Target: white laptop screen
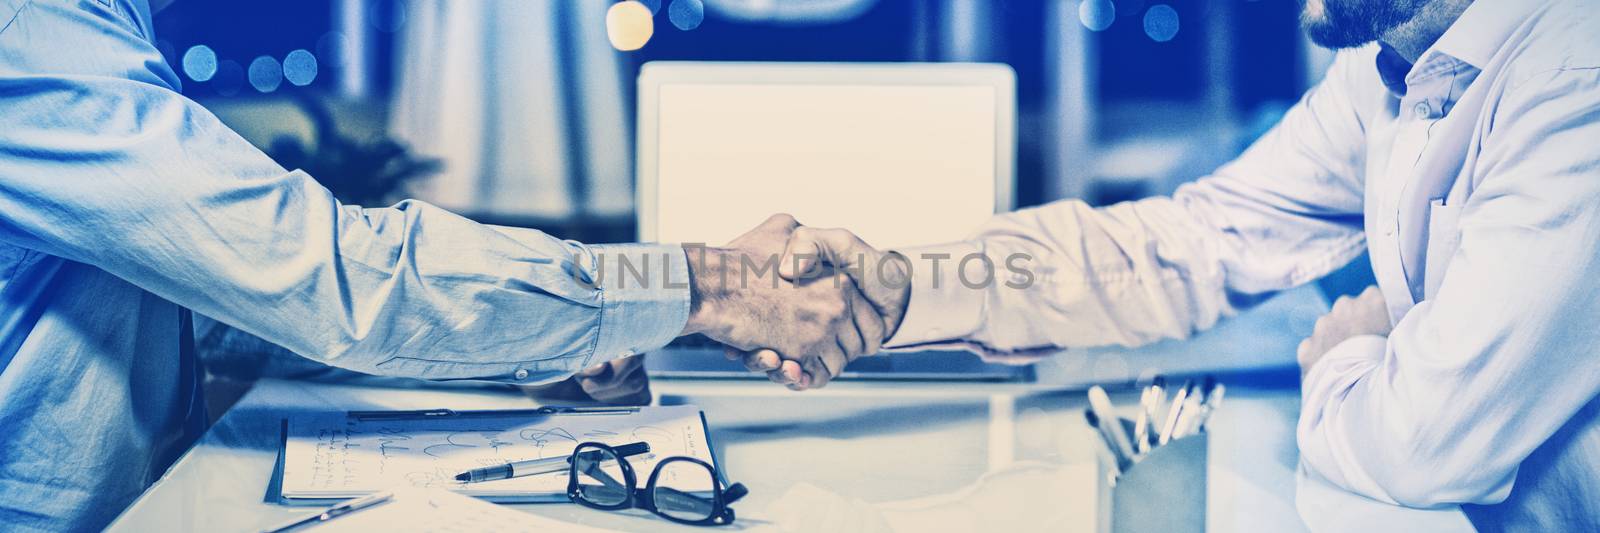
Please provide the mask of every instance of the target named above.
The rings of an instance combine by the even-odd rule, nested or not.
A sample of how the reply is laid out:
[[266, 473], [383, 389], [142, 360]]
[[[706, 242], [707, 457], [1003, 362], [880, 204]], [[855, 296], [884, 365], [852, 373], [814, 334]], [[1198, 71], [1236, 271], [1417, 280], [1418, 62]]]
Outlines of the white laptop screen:
[[939, 243], [963, 238], [994, 213], [996, 202], [996, 88], [984, 85], [873, 85], [665, 83], [659, 87], [655, 239], [659, 242], [699, 242], [719, 246], [751, 228], [775, 212], [788, 212], [808, 226], [849, 228], [875, 247], [889, 247]]

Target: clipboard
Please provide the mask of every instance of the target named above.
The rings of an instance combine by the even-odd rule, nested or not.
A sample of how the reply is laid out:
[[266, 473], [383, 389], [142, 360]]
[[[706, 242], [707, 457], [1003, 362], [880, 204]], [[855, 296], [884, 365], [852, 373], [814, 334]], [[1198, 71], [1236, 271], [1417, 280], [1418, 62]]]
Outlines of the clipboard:
[[[457, 410], [445, 409], [378, 411], [347, 411], [343, 418], [360, 422], [383, 421], [398, 421], [426, 424], [432, 421], [461, 421], [465, 420], [539, 418], [577, 416], [624, 416], [662, 407], [543, 407], [535, 409], [496, 410]], [[285, 476], [287, 468], [291, 421], [287, 419], [280, 419], [280, 439], [274, 467], [263, 502], [287, 506], [316, 506], [325, 507], [349, 500], [358, 496], [322, 497], [297, 497], [285, 494]], [[480, 499], [495, 503], [518, 504], [541, 503], [569, 503], [569, 499], [564, 491], [546, 493], [472, 495]], [[703, 411], [695, 409], [701, 431], [698, 436], [704, 447], [710, 463], [716, 467], [718, 482], [725, 486], [730, 484], [709, 424]], [[653, 464], [644, 466], [635, 461], [634, 466], [637, 474], [642, 478], [649, 476]], [[325, 418], [336, 418], [337, 412], [320, 415]], [[671, 406], [679, 410], [693, 406]], [[669, 453], [658, 457], [663, 459], [674, 454]]]

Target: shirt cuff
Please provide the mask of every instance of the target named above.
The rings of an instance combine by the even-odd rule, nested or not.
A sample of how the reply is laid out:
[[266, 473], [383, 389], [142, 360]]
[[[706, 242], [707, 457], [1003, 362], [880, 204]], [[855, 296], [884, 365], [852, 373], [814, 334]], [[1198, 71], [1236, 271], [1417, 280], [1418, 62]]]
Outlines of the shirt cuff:
[[690, 296], [686, 254], [680, 245], [638, 244], [588, 245], [597, 268], [604, 268], [599, 274], [602, 309], [594, 355], [585, 363], [585, 367], [663, 347], [679, 335], [685, 326], [690, 312]]
[[1368, 407], [1352, 403], [1351, 389], [1375, 367], [1381, 364], [1386, 353], [1388, 338], [1376, 335], [1359, 335], [1347, 339], [1333, 346], [1307, 373], [1302, 386], [1301, 412], [1297, 426], [1297, 437], [1302, 465], [1322, 479], [1347, 491], [1390, 504], [1396, 503], [1368, 472], [1358, 459], [1356, 449], [1382, 440], [1379, 432], [1366, 426], [1349, 424], [1335, 418], [1340, 416], [1349, 417]]
[[1333, 346], [1317, 361], [1306, 375], [1302, 388], [1304, 399], [1324, 400], [1339, 395], [1364, 374], [1366, 370], [1382, 361], [1387, 351], [1388, 338], [1380, 335], [1357, 335], [1344, 340]]
[[887, 348], [900, 348], [968, 337], [977, 330], [981, 322], [986, 289], [969, 287], [963, 280], [981, 281], [991, 274], [980, 271], [988, 265], [981, 260], [965, 261], [969, 274], [965, 277], [959, 276], [964, 257], [982, 254], [977, 244], [969, 242], [952, 243], [894, 250], [909, 260], [911, 267], [911, 292], [905, 313], [894, 335], [883, 345]]

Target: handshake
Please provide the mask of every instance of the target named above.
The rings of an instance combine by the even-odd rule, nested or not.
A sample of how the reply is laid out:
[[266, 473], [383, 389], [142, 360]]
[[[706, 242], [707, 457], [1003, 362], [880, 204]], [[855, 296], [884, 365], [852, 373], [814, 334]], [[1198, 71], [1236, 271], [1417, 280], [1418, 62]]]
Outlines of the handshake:
[[797, 390], [823, 387], [857, 357], [875, 354], [894, 333], [904, 314], [910, 291], [910, 263], [901, 255], [877, 251], [846, 230], [802, 227], [792, 216], [775, 215], [722, 248], [687, 246], [692, 310], [683, 334], [701, 334], [727, 345], [728, 358], [742, 361], [750, 371], [765, 372], [771, 380]]

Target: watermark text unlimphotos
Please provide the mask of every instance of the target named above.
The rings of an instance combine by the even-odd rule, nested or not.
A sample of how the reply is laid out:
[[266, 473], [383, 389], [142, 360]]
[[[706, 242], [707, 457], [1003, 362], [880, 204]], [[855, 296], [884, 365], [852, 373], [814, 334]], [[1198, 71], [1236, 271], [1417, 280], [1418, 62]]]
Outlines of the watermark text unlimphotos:
[[[958, 258], [946, 253], [920, 253], [914, 258], [898, 253], [884, 253], [871, 260], [864, 254], [858, 254], [845, 266], [824, 265], [816, 254], [791, 254], [793, 271], [800, 272], [799, 278], [831, 277], [838, 286], [846, 276], [832, 275], [840, 272], [858, 283], [871, 282], [897, 289], [909, 286], [918, 268], [929, 269], [928, 283], [932, 289], [940, 289], [953, 281], [969, 289], [984, 290], [998, 286], [1018, 290], [1029, 289], [1038, 279], [1031, 267], [1033, 257], [1025, 253], [1008, 254], [997, 266], [995, 259], [981, 253], [969, 253]], [[573, 269], [572, 274], [577, 284], [592, 289], [602, 285], [607, 276], [616, 276], [614, 286], [619, 287], [653, 288], [657, 284], [666, 289], [685, 289], [690, 285], [687, 272], [673, 272], [674, 254], [649, 255], [596, 252], [593, 257], [593, 277], [581, 269]], [[748, 288], [763, 285], [773, 288], [785, 287], [778, 275], [782, 254], [760, 256], [734, 251], [710, 254], [703, 244], [684, 244], [688, 257], [698, 275], [715, 275], [722, 287]], [[955, 266], [955, 276], [945, 276], [951, 261]]]

